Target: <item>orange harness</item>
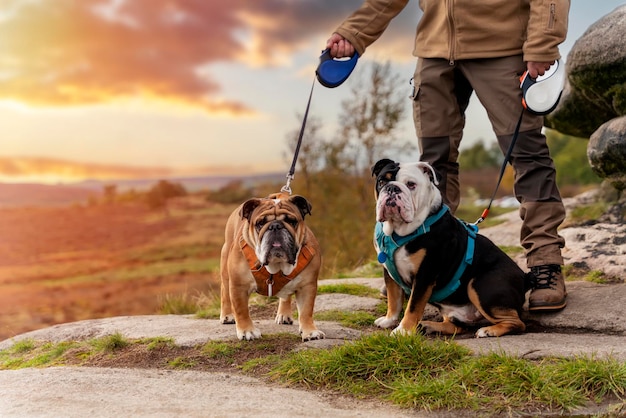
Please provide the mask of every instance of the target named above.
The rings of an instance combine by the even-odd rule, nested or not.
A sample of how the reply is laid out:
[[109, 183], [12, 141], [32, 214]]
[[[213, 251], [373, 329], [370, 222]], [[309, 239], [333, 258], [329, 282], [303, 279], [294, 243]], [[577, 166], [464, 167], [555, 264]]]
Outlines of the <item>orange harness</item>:
[[243, 253], [249, 264], [251, 272], [255, 279], [257, 286], [256, 292], [265, 296], [272, 296], [279, 292], [286, 284], [302, 272], [312, 259], [315, 254], [315, 250], [307, 243], [301, 249], [296, 264], [296, 268], [287, 276], [280, 272], [271, 275], [263, 265], [262, 267], [257, 257], [255, 251], [242, 237], [240, 240], [240, 246]]

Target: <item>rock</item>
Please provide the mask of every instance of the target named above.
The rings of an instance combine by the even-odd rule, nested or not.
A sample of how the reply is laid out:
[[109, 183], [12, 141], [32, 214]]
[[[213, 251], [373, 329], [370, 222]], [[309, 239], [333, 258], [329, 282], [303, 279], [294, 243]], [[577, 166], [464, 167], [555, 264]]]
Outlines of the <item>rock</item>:
[[626, 189], [626, 116], [622, 116], [611, 120], [603, 125], [593, 133], [590, 139], [587, 150], [587, 154], [592, 170], [601, 177], [609, 180], [616, 189], [621, 190]]
[[546, 117], [545, 125], [565, 134], [588, 138], [602, 123], [619, 116], [626, 115], [626, 52], [623, 41], [623, 35], [626, 31], [626, 4], [619, 7], [590, 26], [587, 30], [576, 42], [568, 55], [566, 62], [567, 81], [561, 101], [553, 113]]
[[[565, 225], [559, 230], [559, 234], [565, 238], [565, 247], [562, 251], [566, 266], [570, 266], [576, 271], [576, 275], [583, 275], [593, 272], [601, 272], [605, 279], [609, 281], [623, 282], [626, 277], [626, 225], [623, 220], [624, 203], [619, 202], [610, 207], [607, 212], [598, 219], [581, 225]], [[496, 225], [488, 228], [480, 229], [480, 233], [493, 241], [500, 246], [519, 247], [519, 235], [521, 227], [521, 221], [517, 211], [512, 211], [496, 217], [501, 222]], [[591, 204], [597, 201], [599, 190], [593, 190], [572, 198], [564, 199], [564, 204], [568, 213], [578, 207]], [[527, 270], [525, 253], [521, 252], [512, 256], [523, 270]]]

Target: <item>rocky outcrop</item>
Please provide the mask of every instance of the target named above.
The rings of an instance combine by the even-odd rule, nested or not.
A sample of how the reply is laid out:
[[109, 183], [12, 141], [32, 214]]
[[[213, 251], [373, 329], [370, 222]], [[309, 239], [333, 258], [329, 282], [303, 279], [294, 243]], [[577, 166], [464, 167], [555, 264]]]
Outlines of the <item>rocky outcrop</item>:
[[626, 116], [622, 116], [611, 120], [602, 125], [592, 134], [588, 145], [587, 152], [588, 159], [594, 172], [603, 178], [609, 180], [614, 187], [619, 190], [624, 190], [626, 187]]
[[622, 5], [590, 26], [584, 34], [576, 42], [567, 57], [566, 64], [567, 77], [561, 101], [553, 113], [545, 117], [545, 125], [564, 134], [591, 139], [588, 148], [588, 158], [593, 171], [601, 177], [606, 179], [618, 190], [626, 189], [626, 122], [623, 118], [626, 114], [626, 50], [623, 38], [626, 31], [626, 5]]
[[590, 26], [587, 30], [575, 43], [566, 59], [566, 84], [561, 101], [553, 113], [546, 117], [546, 126], [565, 134], [587, 138], [604, 123], [616, 117], [626, 115], [626, 52], [623, 37], [626, 32], [626, 4], [619, 7]]

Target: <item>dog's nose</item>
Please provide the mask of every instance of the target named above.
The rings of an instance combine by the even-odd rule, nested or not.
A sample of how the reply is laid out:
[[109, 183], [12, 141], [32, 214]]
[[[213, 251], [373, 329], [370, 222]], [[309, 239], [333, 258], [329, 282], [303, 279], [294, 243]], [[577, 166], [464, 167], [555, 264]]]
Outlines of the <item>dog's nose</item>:
[[401, 192], [401, 190], [397, 185], [393, 184], [388, 184], [386, 187], [386, 192], [389, 194], [397, 194]]
[[269, 226], [268, 229], [271, 231], [276, 231], [280, 230], [284, 228], [284, 226], [281, 222], [277, 221], [273, 221]]

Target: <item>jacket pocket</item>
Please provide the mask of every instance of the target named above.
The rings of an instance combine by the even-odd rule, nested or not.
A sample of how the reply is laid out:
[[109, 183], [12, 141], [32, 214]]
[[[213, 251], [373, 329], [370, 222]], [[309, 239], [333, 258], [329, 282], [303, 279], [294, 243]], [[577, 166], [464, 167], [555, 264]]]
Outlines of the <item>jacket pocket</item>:
[[543, 8], [543, 29], [545, 33], [560, 36], [565, 36], [567, 30], [569, 7], [569, 2], [561, 0], [544, 0]]

